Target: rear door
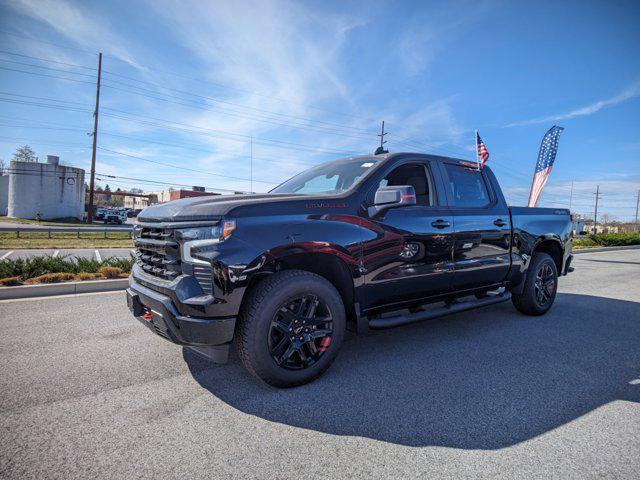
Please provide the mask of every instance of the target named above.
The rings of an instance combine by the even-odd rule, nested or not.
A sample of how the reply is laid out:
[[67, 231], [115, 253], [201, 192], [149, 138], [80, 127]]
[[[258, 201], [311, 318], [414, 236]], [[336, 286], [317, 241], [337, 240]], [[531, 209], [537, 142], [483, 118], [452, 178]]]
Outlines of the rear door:
[[476, 167], [466, 163], [444, 161], [441, 165], [445, 182], [448, 201], [453, 213], [454, 230], [453, 235], [453, 261], [454, 265], [453, 288], [459, 290], [486, 286], [501, 282], [507, 277], [510, 266], [510, 245], [511, 233], [509, 212], [504, 199], [493, 191], [489, 169], [478, 171]]
[[365, 309], [413, 301], [436, 294], [448, 292], [451, 288], [453, 275], [452, 255], [453, 241], [453, 217], [446, 203], [444, 188], [437, 173], [437, 162], [425, 160], [415, 161], [410, 160], [389, 167], [371, 193], [370, 205], [377, 186], [412, 185], [416, 192], [417, 205], [389, 209], [385, 213], [369, 220], [369, 237], [363, 242], [363, 270], [365, 274]]

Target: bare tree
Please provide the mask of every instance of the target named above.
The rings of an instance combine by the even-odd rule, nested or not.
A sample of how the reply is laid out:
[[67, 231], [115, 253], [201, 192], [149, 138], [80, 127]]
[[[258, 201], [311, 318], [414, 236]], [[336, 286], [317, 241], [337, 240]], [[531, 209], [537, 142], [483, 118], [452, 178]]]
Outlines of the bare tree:
[[24, 145], [17, 148], [13, 156], [12, 160], [16, 161], [27, 162], [37, 162], [38, 158], [32, 148], [28, 145]]
[[5, 160], [0, 158], [0, 176], [4, 175], [5, 173]]
[[616, 217], [610, 214], [606, 213], [604, 213], [601, 218], [602, 220], [602, 224], [603, 226], [607, 226], [608, 225], [616, 220]]

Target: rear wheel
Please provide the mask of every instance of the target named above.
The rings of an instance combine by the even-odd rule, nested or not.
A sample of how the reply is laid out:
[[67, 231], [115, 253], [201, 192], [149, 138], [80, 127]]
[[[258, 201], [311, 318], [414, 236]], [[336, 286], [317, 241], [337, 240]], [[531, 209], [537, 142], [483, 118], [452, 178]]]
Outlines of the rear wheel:
[[513, 304], [519, 311], [528, 315], [543, 315], [549, 310], [554, 302], [557, 290], [558, 279], [557, 268], [555, 263], [549, 255], [545, 253], [536, 253], [533, 257], [530, 265], [528, 269], [522, 294], [512, 294], [512, 300]]
[[322, 277], [307, 271], [291, 270], [273, 274], [262, 281], [250, 292], [239, 317], [235, 340], [240, 359], [250, 372], [268, 384], [279, 387], [292, 387], [312, 381], [326, 371], [334, 360], [342, 343], [346, 323], [344, 307], [341, 297], [332, 284]]

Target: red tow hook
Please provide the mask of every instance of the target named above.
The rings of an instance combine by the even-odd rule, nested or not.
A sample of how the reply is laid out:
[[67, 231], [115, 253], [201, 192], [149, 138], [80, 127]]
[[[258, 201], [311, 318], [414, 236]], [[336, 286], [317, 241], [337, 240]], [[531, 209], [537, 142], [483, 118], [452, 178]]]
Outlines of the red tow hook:
[[149, 321], [151, 321], [153, 316], [152, 312], [148, 311], [147, 312], [143, 314], [143, 318]]

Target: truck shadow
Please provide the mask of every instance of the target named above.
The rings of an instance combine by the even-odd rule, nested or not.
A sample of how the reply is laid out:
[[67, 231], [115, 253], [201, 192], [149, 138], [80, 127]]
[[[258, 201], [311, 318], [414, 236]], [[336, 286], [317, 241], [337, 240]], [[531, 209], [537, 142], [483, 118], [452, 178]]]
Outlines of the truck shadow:
[[325, 375], [311, 384], [288, 390], [270, 388], [246, 373], [236, 355], [232, 355], [227, 366], [215, 367], [187, 349], [182, 352], [195, 381], [214, 395], [240, 411], [271, 421], [337, 435], [359, 436], [409, 446], [442, 446], [465, 449], [497, 449], [513, 445], [554, 429], [614, 400], [640, 401], [640, 385], [631, 381], [640, 377], [640, 303], [577, 294], [558, 294], [555, 307], [544, 317], [529, 317], [519, 314], [507, 303], [411, 326], [359, 336], [349, 335], [337, 360]]

